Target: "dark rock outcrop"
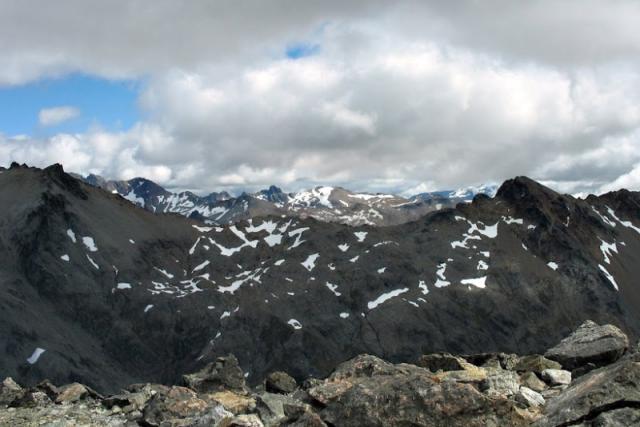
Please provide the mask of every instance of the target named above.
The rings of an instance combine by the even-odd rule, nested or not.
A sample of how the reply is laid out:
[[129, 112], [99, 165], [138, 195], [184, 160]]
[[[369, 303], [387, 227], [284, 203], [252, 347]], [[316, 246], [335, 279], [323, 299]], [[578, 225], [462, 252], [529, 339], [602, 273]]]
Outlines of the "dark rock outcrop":
[[631, 357], [625, 358], [613, 364], [593, 371], [581, 377], [574, 382], [563, 392], [548, 402], [544, 411], [546, 415], [535, 424], [538, 427], [578, 425], [592, 426], [609, 425], [629, 426], [636, 425], [633, 420], [637, 419], [640, 408], [640, 355], [636, 354]]
[[612, 325], [599, 325], [592, 321], [586, 321], [572, 334], [564, 339], [557, 345], [546, 352], [545, 357], [559, 362], [565, 369], [574, 370], [589, 364], [593, 367], [602, 366], [613, 362], [622, 356], [629, 346], [628, 338], [620, 329]]

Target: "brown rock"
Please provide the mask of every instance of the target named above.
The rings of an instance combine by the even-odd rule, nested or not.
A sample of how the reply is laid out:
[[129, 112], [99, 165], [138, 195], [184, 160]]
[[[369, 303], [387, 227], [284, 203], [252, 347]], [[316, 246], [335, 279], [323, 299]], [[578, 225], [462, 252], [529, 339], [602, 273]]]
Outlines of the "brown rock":
[[209, 394], [203, 397], [204, 399], [212, 401], [222, 405], [227, 410], [234, 414], [246, 413], [252, 411], [255, 407], [256, 403], [254, 398], [250, 397], [230, 391], [222, 391]]
[[538, 377], [535, 373], [531, 372], [526, 372], [520, 376], [520, 380], [522, 385], [528, 387], [528, 388], [537, 392], [542, 392], [547, 388], [546, 384], [541, 380]]
[[266, 391], [274, 393], [288, 394], [293, 392], [297, 388], [297, 384], [295, 380], [289, 375], [285, 372], [277, 371], [279, 372], [274, 372], [268, 375], [265, 381], [265, 387]]
[[89, 395], [89, 392], [85, 386], [81, 384], [77, 383], [73, 383], [61, 387], [59, 393], [55, 399], [55, 403], [72, 403], [77, 401], [83, 399]]
[[525, 372], [529, 371], [534, 372], [537, 374], [541, 374], [545, 369], [562, 369], [562, 366], [558, 362], [548, 359], [543, 356], [539, 355], [527, 355], [519, 358], [518, 362], [515, 366], [514, 369], [519, 372]]

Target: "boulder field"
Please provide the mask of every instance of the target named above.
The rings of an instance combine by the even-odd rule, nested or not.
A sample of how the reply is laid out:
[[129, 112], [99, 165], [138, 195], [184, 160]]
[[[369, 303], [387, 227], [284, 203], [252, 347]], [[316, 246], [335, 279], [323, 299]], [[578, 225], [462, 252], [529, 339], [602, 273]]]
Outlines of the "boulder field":
[[25, 389], [8, 377], [0, 384], [0, 425], [23, 426], [41, 425], [64, 426], [216, 426], [223, 427], [300, 426], [537, 426], [632, 426], [640, 424], [640, 345], [629, 346], [628, 338], [617, 327], [588, 321], [544, 354], [521, 355], [501, 353], [462, 355], [442, 353], [424, 355], [413, 363], [391, 363], [375, 356], [363, 354], [341, 364], [325, 379], [308, 378], [300, 383], [285, 372], [272, 372], [257, 386], [250, 388], [235, 356], [220, 357], [196, 373], [184, 375], [180, 385], [132, 384], [114, 395], [104, 396], [84, 384], [72, 383], [58, 387], [46, 381]]

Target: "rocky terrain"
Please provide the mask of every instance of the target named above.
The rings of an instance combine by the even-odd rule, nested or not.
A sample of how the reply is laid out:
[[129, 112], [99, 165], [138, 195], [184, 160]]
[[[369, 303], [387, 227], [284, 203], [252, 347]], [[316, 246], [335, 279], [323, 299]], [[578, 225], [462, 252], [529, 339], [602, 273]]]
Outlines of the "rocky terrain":
[[257, 386], [270, 372], [285, 371], [301, 384], [308, 377], [325, 378], [337, 365], [364, 353], [395, 363], [417, 360], [421, 355], [440, 352], [467, 354], [494, 352], [525, 354], [542, 353], [589, 318], [600, 324], [615, 324], [635, 342], [640, 331], [640, 293], [637, 286], [640, 264], [640, 195], [624, 190], [582, 200], [555, 192], [523, 176], [504, 182], [494, 198], [476, 196], [472, 202], [430, 213], [412, 222], [388, 227], [352, 226], [295, 217], [267, 216], [218, 227], [176, 214], [154, 214], [108, 192], [73, 178], [56, 165], [43, 170], [16, 165], [0, 173], [0, 349], [0, 373], [29, 388], [47, 378], [55, 384], [82, 383], [105, 395], [133, 383], [177, 384], [185, 373], [197, 371], [222, 356], [234, 353], [250, 387]]
[[487, 353], [462, 356], [445, 353], [427, 354], [410, 363], [393, 364], [371, 355], [361, 355], [341, 364], [325, 379], [309, 378], [299, 383], [285, 372], [272, 372], [254, 388], [248, 387], [237, 359], [232, 355], [220, 357], [196, 373], [184, 375], [180, 384], [172, 386], [148, 383], [132, 384], [116, 394], [104, 396], [87, 386], [76, 382], [58, 387], [47, 381], [25, 389], [8, 377], [0, 386], [0, 425], [23, 426], [47, 425], [64, 426], [96, 425], [111, 426], [323, 426], [570, 426], [632, 426], [640, 424], [640, 346], [630, 347], [628, 337], [616, 327], [587, 321], [574, 332], [544, 354], [521, 355], [501, 353]]
[[175, 213], [203, 220], [210, 224], [229, 224], [259, 216], [272, 215], [276, 216], [285, 215], [293, 217], [309, 217], [322, 221], [343, 223], [355, 226], [364, 225], [389, 225], [405, 223], [417, 219], [429, 212], [449, 207], [454, 207], [457, 203], [471, 201], [476, 194], [494, 195], [498, 187], [492, 186], [471, 187], [454, 191], [441, 191], [418, 194], [408, 198], [387, 194], [356, 193], [339, 187], [317, 187], [310, 190], [287, 194], [275, 185], [252, 194], [244, 193], [237, 197], [233, 197], [226, 192], [215, 192], [205, 196], [200, 196], [188, 191], [173, 193], [151, 181], [143, 178], [136, 178], [126, 181], [107, 180], [99, 176], [91, 175], [84, 177], [74, 174], [76, 178], [110, 192], [120, 195], [133, 203], [153, 212], [164, 213]]

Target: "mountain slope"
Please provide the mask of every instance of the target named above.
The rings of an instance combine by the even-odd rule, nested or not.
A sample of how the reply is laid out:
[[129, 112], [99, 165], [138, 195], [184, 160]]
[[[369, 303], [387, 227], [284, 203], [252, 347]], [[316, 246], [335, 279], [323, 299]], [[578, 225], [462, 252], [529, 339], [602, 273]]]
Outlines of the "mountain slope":
[[616, 324], [635, 338], [640, 331], [639, 296], [636, 284], [640, 262], [640, 194], [624, 191], [582, 200], [560, 195], [522, 176], [504, 183], [493, 199], [482, 195], [453, 209], [435, 211], [413, 222], [387, 227], [351, 226], [294, 217], [266, 217], [221, 228], [176, 215], [157, 215], [133, 205], [119, 197], [71, 178], [58, 165], [42, 170], [15, 165], [0, 174], [0, 203], [8, 208], [0, 212], [1, 306], [4, 319], [0, 326], [1, 371], [29, 384], [47, 376], [59, 383], [80, 380], [104, 391], [141, 380], [169, 382], [230, 351], [237, 356], [250, 382], [280, 368], [297, 377], [326, 375], [338, 363], [365, 351], [393, 361], [413, 360], [421, 354], [436, 351], [467, 353], [496, 350], [526, 353], [548, 348], [585, 319]]

